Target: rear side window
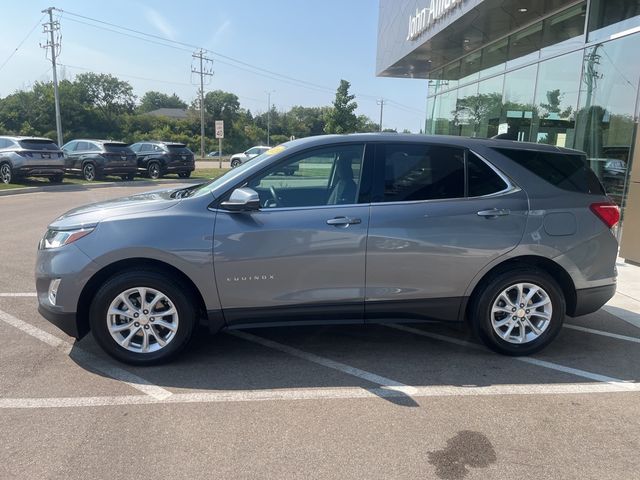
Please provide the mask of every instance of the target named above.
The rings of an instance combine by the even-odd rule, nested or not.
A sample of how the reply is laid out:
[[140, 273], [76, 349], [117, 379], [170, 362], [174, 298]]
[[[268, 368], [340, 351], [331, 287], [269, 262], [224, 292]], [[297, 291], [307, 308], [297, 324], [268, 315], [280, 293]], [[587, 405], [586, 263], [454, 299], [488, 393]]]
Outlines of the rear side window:
[[604, 195], [605, 192], [595, 173], [588, 167], [586, 159], [583, 155], [535, 151], [497, 148], [497, 151], [558, 188], [575, 192]]
[[502, 191], [508, 188], [507, 183], [488, 165], [481, 159], [471, 152], [468, 153], [468, 197], [476, 197], [494, 194]]
[[464, 174], [464, 150], [455, 148], [435, 145], [403, 144], [388, 144], [383, 146], [384, 172], [384, 190], [382, 195], [377, 195], [377, 201], [391, 202], [430, 200], [437, 199], [460, 198], [465, 196], [464, 187], [465, 183]]
[[27, 150], [58, 150], [58, 145], [50, 140], [36, 140], [30, 139], [32, 140], [20, 140], [19, 143], [21, 147]]

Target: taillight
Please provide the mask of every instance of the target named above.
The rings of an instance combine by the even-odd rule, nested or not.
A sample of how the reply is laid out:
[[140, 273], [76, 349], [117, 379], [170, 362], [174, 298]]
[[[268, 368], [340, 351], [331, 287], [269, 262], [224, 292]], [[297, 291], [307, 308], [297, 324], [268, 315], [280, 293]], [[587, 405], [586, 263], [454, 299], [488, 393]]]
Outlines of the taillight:
[[602, 202], [600, 203], [594, 203], [590, 205], [591, 211], [611, 229], [619, 222], [620, 218], [620, 212], [619, 208], [615, 203], [611, 202]]
[[21, 156], [23, 157], [32, 158], [32, 153], [27, 151], [17, 151], [16, 153]]

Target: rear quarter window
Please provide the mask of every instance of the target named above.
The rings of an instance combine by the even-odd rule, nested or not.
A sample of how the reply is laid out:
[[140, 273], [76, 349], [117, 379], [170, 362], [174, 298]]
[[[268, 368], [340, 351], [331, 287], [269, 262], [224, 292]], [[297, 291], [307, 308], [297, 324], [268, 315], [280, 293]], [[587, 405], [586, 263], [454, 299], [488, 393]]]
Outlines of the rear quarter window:
[[193, 153], [187, 147], [186, 145], [168, 145], [168, 148], [171, 153], [186, 154], [188, 154]]
[[527, 150], [497, 148], [496, 151], [507, 157], [549, 183], [564, 190], [582, 193], [604, 195], [605, 191], [597, 176], [589, 167], [585, 156], [577, 154], [570, 154], [550, 152], [542, 152]]

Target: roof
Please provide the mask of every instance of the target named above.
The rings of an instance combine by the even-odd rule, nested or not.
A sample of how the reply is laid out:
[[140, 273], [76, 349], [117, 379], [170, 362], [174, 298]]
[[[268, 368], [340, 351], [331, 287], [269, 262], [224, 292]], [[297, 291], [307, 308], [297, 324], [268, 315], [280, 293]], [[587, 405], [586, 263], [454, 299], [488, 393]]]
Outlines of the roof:
[[44, 137], [26, 136], [20, 136], [2, 135], [4, 136], [0, 136], [0, 138], [9, 139], [18, 141], [23, 140], [33, 140], [46, 141], [50, 141], [55, 143], [55, 141], [49, 138]]
[[167, 146], [171, 145], [175, 145], [186, 146], [186, 144], [182, 142], [165, 141], [157, 140], [141, 140], [136, 142], [133, 144], [145, 143], [156, 144], [167, 145]]
[[301, 146], [322, 146], [328, 144], [362, 142], [386, 142], [390, 141], [404, 143], [427, 143], [456, 146], [467, 148], [471, 148], [475, 145], [480, 145], [490, 148], [503, 148], [525, 150], [531, 150], [551, 152], [577, 153], [580, 151], [551, 145], [502, 139], [461, 137], [462, 136], [438, 135], [401, 134], [390, 132], [380, 133], [361, 133], [342, 135], [324, 135], [308, 137], [294, 140], [283, 144], [290, 148]]
[[161, 116], [178, 119], [184, 119], [188, 118], [188, 110], [181, 108], [161, 108], [147, 112], [148, 115]]

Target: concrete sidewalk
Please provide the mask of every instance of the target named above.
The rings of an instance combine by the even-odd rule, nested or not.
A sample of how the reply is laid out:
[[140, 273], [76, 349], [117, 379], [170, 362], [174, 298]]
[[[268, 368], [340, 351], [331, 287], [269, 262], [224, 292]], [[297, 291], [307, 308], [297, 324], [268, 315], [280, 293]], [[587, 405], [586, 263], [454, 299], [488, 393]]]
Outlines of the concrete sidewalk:
[[618, 275], [618, 282], [616, 295], [605, 305], [604, 309], [610, 313], [640, 328], [640, 267], [625, 263], [624, 259], [619, 258], [617, 262]]

